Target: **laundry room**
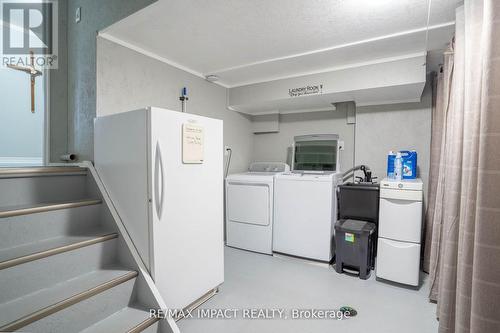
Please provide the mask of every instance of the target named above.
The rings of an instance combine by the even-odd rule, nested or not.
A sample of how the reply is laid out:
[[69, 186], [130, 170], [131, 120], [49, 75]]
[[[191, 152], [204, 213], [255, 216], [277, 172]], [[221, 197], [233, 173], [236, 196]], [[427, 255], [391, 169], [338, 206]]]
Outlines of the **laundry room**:
[[[500, 300], [499, 200], [498, 134], [499, 45], [493, 36], [500, 33], [500, 6], [493, 0], [275, 0], [271, 1], [125, 0], [47, 0], [58, 12], [52, 25], [58, 33], [58, 68], [36, 68], [36, 52], [26, 53], [26, 65], [5, 63], [5, 73], [27, 75], [32, 88], [28, 113], [0, 118], [0, 137], [11, 149], [0, 148], [0, 252], [0, 331], [69, 332], [363, 332], [455, 332], [494, 333], [500, 331]], [[38, 156], [17, 156], [10, 132], [2, 124], [22, 122], [33, 114], [39, 118], [37, 131], [20, 129], [23, 147], [36, 140]], [[3, 108], [15, 104], [13, 92]]]
[[[427, 297], [430, 281], [426, 273], [421, 272], [421, 229], [429, 175], [433, 97], [443, 54], [453, 36], [455, 27], [451, 21], [456, 3], [446, 2], [448, 7], [431, 10], [432, 22], [427, 26], [427, 7], [423, 6], [420, 19], [423, 29], [366, 40], [356, 35], [358, 26], [351, 26], [353, 36], [333, 37], [354, 42], [304, 54], [285, 53], [274, 48], [259, 48], [256, 43], [271, 43], [263, 35], [265, 30], [279, 28], [272, 21], [278, 13], [300, 17], [299, 23], [290, 24], [293, 29], [310, 29], [290, 40], [286, 31], [272, 30], [271, 36], [283, 48], [302, 50], [299, 44], [318, 43], [320, 39], [307, 19], [316, 13], [322, 20], [342, 18], [324, 1], [305, 10], [299, 2], [267, 5], [265, 9], [242, 4], [240, 9], [206, 6], [207, 13], [201, 17], [187, 4], [176, 4], [176, 11], [190, 12], [182, 17], [168, 17], [168, 26], [183, 25], [183, 34], [174, 30], [165, 32], [165, 21], [155, 17], [169, 10], [170, 5], [157, 3], [99, 32], [97, 39], [97, 116], [106, 116], [151, 105], [223, 120], [225, 196], [224, 201], [224, 280], [215, 296], [208, 295], [201, 309], [296, 308], [351, 308], [361, 313], [353, 327], [348, 323], [320, 323], [275, 321], [268, 323], [216, 319], [208, 321], [195, 318], [177, 322], [181, 330], [199, 332], [207, 330], [244, 331], [242, 324], [250, 331], [279, 331], [297, 324], [303, 331], [322, 331], [331, 328], [365, 327], [372, 316], [384, 316], [383, 312], [374, 311], [376, 301], [400, 307], [398, 319], [383, 329], [397, 328], [404, 324], [415, 327], [415, 332], [431, 331], [438, 325], [434, 318], [435, 307]], [[395, 259], [389, 249], [388, 275], [385, 280], [375, 274], [376, 236], [369, 236], [371, 249], [360, 249], [356, 252], [370, 252], [372, 262], [367, 272], [355, 267], [348, 272], [334, 270], [339, 257], [334, 249], [335, 233], [351, 235], [358, 243], [358, 234], [336, 231], [335, 224], [339, 218], [338, 185], [359, 182], [366, 168], [375, 187], [372, 198], [362, 192], [346, 193], [344, 197], [364, 205], [375, 205], [364, 219], [377, 225], [374, 235], [378, 235], [379, 185], [387, 176], [389, 151], [414, 151], [419, 155], [414, 176], [423, 181], [415, 203], [418, 226], [411, 238], [418, 244], [405, 256], [398, 257], [410, 243], [395, 243]], [[334, 165], [312, 164], [297, 165], [298, 145], [305, 145], [305, 159], [317, 149], [313, 142], [319, 142], [326, 155], [313, 158], [335, 159]], [[239, 12], [246, 8], [251, 16], [244, 22], [257, 22], [261, 9], [265, 13], [262, 27], [253, 23], [242, 24]], [[394, 14], [378, 12], [380, 5], [370, 4], [370, 8], [386, 19]], [[407, 269], [409, 276], [399, 276], [392, 270]], [[295, 185], [297, 175], [312, 180]], [[347, 297], [342, 290], [349, 286], [355, 296]], [[261, 284], [266, 282], [280, 287], [272, 291]], [[411, 312], [426, 313], [427, 320], [421, 320]], [[388, 46], [408, 38], [412, 40], [396, 47]], [[385, 295], [380, 299], [370, 297], [371, 292]], [[399, 30], [386, 30], [394, 33], [411, 29], [410, 25]], [[410, 5], [395, 6], [406, 13]], [[366, 19], [375, 19], [375, 14], [366, 12]], [[197, 20], [197, 24], [185, 24], [186, 20]], [[169, 43], [156, 43], [163, 38]]]

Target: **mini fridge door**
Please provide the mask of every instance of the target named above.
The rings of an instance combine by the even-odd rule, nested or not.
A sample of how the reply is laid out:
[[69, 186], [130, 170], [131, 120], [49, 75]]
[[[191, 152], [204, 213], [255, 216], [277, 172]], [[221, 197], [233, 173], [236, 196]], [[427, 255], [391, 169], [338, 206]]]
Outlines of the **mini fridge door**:
[[[422, 195], [422, 191], [410, 191], [388, 190], [383, 189], [380, 194], [379, 217], [379, 237], [387, 238], [397, 240], [417, 243], [421, 243], [422, 215], [422, 203], [421, 199]], [[412, 197], [406, 197], [396, 192], [417, 192], [411, 193]], [[395, 192], [394, 194], [386, 192]]]
[[414, 286], [418, 286], [419, 282], [420, 251], [421, 247], [420, 244], [401, 242], [382, 238], [378, 238], [376, 269], [376, 276], [380, 278], [400, 283]]

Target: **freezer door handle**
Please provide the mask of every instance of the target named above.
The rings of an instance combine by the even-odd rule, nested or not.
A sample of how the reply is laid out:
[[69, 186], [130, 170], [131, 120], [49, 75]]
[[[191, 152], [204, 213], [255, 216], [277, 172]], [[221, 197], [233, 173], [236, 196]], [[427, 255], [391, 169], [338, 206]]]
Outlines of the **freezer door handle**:
[[155, 182], [154, 186], [155, 194], [155, 202], [156, 212], [159, 220], [161, 219], [164, 201], [165, 178], [163, 172], [163, 164], [160, 144], [158, 141], [156, 146], [155, 167]]

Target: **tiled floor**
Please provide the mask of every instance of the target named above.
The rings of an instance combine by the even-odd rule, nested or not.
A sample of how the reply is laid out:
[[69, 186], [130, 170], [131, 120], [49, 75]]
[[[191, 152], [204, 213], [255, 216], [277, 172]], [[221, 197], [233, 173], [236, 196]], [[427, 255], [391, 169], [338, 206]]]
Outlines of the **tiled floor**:
[[[239, 319], [184, 319], [177, 323], [182, 333], [228, 332], [264, 332], [311, 333], [315, 332], [384, 333], [424, 333], [437, 331], [437, 322], [435, 318], [435, 305], [427, 301], [428, 286], [427, 275], [422, 274], [423, 283], [419, 290], [410, 289], [377, 281], [373, 273], [370, 279], [364, 281], [354, 277], [336, 273], [333, 269], [315, 265], [292, 259], [285, 259], [253, 253], [226, 247], [225, 260], [225, 282], [220, 289], [220, 293], [204, 304], [200, 309], [235, 309]], [[337, 309], [346, 304], [359, 311], [356, 317], [342, 320], [328, 319], [303, 320], [291, 319], [293, 309]], [[242, 319], [244, 309], [267, 309], [284, 309], [287, 319]]]

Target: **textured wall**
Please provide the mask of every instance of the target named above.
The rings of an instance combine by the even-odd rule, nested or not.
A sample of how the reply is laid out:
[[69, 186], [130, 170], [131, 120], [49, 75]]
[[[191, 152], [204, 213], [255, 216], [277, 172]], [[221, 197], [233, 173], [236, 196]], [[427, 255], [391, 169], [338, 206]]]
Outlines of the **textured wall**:
[[[96, 106], [96, 36], [98, 31], [156, 1], [154, 0], [68, 0], [68, 112], [68, 150], [78, 155], [80, 160], [93, 160], [93, 120], [95, 116]], [[77, 7], [81, 7], [81, 20], [78, 24], [73, 21]]]
[[224, 144], [232, 147], [233, 154], [230, 172], [237, 172], [246, 170], [251, 159], [252, 149], [252, 126], [251, 121], [247, 116], [226, 109], [226, 89], [183, 71], [102, 38], [98, 38], [97, 51], [97, 116], [104, 115], [137, 109], [148, 106], [155, 106], [173, 110], [181, 110], [181, 103], [179, 97], [182, 87], [187, 87], [189, 92], [188, 112], [224, 120]]
[[429, 168], [431, 128], [431, 111], [432, 93], [429, 83], [425, 89], [420, 103], [399, 104], [361, 107], [357, 109], [355, 160], [357, 164], [368, 164], [380, 180], [386, 176], [387, 153], [391, 150], [414, 149], [418, 152], [419, 175], [427, 186]]
[[293, 138], [298, 135], [319, 134], [339, 134], [340, 138], [345, 142], [345, 150], [341, 152], [341, 169], [346, 170], [352, 167], [354, 156], [354, 125], [347, 124], [347, 109], [339, 106], [336, 111], [332, 111], [290, 114], [280, 115], [279, 132], [277, 133], [255, 134], [253, 138], [254, 143], [253, 160], [258, 161], [277, 161], [288, 162], [289, 154], [289, 148], [293, 142]]
[[68, 52], [67, 47], [67, 1], [58, 1], [59, 16], [58, 69], [50, 70], [50, 158], [50, 162], [60, 162], [59, 158], [62, 154], [66, 154], [68, 149], [68, 60], [67, 56]]
[[387, 154], [389, 150], [416, 149], [418, 153], [419, 174], [426, 185], [428, 179], [431, 129], [431, 93], [430, 88], [426, 86], [420, 103], [414, 103], [358, 107], [356, 111], [356, 125], [347, 125], [346, 120], [346, 110], [339, 106], [338, 111], [283, 115], [280, 116], [279, 133], [255, 134], [253, 138], [254, 144], [254, 152], [251, 160], [260, 161], [287, 161], [287, 148], [292, 144], [294, 135], [322, 133], [337, 133], [345, 143], [345, 150], [341, 154], [341, 170], [346, 170], [354, 165], [365, 164], [371, 167], [374, 172], [374, 176], [378, 176], [380, 180], [385, 177]]

